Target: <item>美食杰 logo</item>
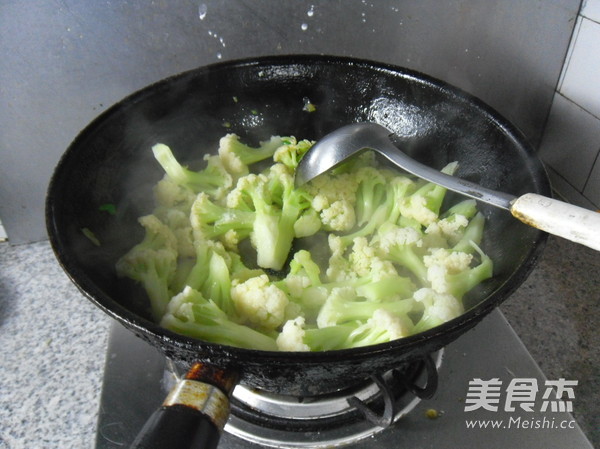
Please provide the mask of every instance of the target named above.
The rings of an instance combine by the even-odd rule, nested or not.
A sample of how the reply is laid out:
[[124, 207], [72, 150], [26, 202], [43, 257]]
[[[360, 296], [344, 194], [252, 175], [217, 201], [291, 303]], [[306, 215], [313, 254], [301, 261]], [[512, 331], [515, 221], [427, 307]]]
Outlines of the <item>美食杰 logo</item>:
[[575, 380], [568, 380], [561, 378], [557, 380], [546, 380], [541, 385], [537, 378], [514, 378], [505, 385], [498, 377], [486, 380], [474, 377], [469, 383], [465, 401], [464, 412], [484, 411], [497, 412], [501, 410], [508, 413], [516, 413], [507, 419], [488, 419], [466, 420], [466, 428], [477, 429], [566, 429], [575, 427], [575, 421], [571, 419], [557, 419], [554, 413], [573, 412], [574, 389], [579, 383]]

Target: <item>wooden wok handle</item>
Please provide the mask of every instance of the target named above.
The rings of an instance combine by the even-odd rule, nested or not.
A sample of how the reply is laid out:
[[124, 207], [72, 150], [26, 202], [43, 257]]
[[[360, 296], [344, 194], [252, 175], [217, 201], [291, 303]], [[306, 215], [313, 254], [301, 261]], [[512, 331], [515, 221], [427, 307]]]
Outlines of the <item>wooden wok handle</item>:
[[132, 449], [162, 449], [166, 448], [181, 449], [213, 449], [217, 447], [222, 430], [229, 416], [229, 395], [233, 389], [237, 376], [212, 367], [197, 363], [189, 370], [184, 379], [180, 380], [171, 391], [160, 408], [152, 414], [130, 447]]
[[528, 193], [514, 200], [511, 204], [511, 214], [528, 225], [558, 236], [600, 251], [600, 213], [533, 193]]

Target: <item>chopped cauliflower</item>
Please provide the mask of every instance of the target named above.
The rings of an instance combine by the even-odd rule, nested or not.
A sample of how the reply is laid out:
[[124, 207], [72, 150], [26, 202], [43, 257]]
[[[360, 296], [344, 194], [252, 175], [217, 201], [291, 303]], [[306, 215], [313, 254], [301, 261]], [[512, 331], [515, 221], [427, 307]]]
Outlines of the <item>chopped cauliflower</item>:
[[326, 273], [327, 276], [330, 281], [338, 282], [356, 279], [356, 272], [352, 269], [350, 261], [345, 256], [346, 249], [340, 237], [333, 234], [328, 235], [328, 242], [331, 253], [329, 260], [329, 264]]
[[157, 206], [167, 208], [174, 208], [182, 210], [189, 210], [197, 195], [190, 189], [180, 185], [173, 181], [166, 173], [163, 178], [154, 186], [153, 191], [155, 201]]
[[311, 286], [311, 281], [307, 276], [295, 274], [288, 274], [284, 280], [285, 285], [289, 293], [292, 298], [300, 298], [305, 290], [306, 289]]
[[368, 320], [373, 327], [385, 330], [386, 336], [389, 341], [405, 337], [410, 335], [412, 331], [412, 324], [408, 318], [406, 317], [395, 315], [384, 309], [377, 309], [373, 314], [372, 318]]
[[438, 215], [427, 207], [427, 200], [424, 196], [418, 195], [412, 195], [403, 201], [400, 206], [400, 210], [403, 216], [414, 219], [419, 223], [426, 226], [434, 222], [438, 217]]
[[368, 240], [364, 237], [356, 237], [353, 241], [352, 252], [350, 253], [349, 258], [352, 268], [357, 274], [359, 276], [366, 276], [370, 274], [371, 270], [371, 263], [372, 259], [376, 258], [375, 249], [368, 245]]
[[424, 309], [422, 320], [435, 322], [436, 325], [446, 322], [462, 314], [464, 310], [461, 302], [456, 298], [449, 294], [437, 292], [429, 288], [421, 288], [413, 294], [414, 300], [423, 305]]
[[391, 248], [395, 246], [415, 245], [417, 247], [422, 247], [423, 243], [421, 233], [415, 229], [411, 227], [385, 226], [379, 234], [379, 247], [386, 252], [390, 252]]
[[431, 284], [431, 288], [438, 293], [450, 293], [450, 286], [447, 280], [447, 275], [459, 273], [469, 269], [473, 256], [463, 252], [453, 251], [442, 248], [438, 248], [430, 251], [429, 255], [423, 257], [424, 264], [427, 268], [427, 278]]
[[352, 270], [356, 273], [358, 277], [365, 277], [369, 276], [373, 281], [377, 281], [387, 277], [395, 276], [398, 274], [392, 263], [381, 259], [377, 256], [375, 248], [369, 245], [368, 240], [364, 237], [358, 237], [353, 240], [352, 251], [348, 258], [351, 264]]
[[468, 269], [473, 259], [473, 255], [462, 252], [454, 251], [442, 248], [431, 249], [429, 255], [424, 256], [423, 260], [426, 267], [430, 267], [434, 265], [442, 265], [446, 267], [450, 273], [456, 273]]
[[319, 215], [315, 210], [311, 208], [307, 212], [303, 213], [293, 225], [294, 233], [295, 237], [298, 238], [307, 237], [313, 235], [318, 232], [321, 228], [322, 224], [321, 219]]
[[258, 326], [270, 329], [274, 329], [281, 325], [285, 318], [286, 308], [289, 302], [287, 295], [280, 289], [271, 283], [267, 275], [262, 275], [248, 279], [244, 282], [233, 286], [231, 290], [231, 297], [237, 311], [241, 317]]
[[319, 212], [323, 225], [327, 230], [338, 231], [349, 231], [356, 224], [356, 217], [354, 207], [356, 200], [356, 191], [358, 187], [358, 181], [355, 176], [346, 173], [337, 175], [332, 175], [325, 173], [312, 180], [306, 187], [307, 192], [313, 196], [312, 207], [315, 211]]
[[335, 287], [331, 292], [320, 311], [317, 317], [317, 324], [319, 328], [334, 326], [339, 323], [338, 321], [343, 314], [343, 309], [338, 305], [342, 304], [351, 303], [357, 296], [354, 288], [350, 287]]
[[279, 350], [284, 351], [310, 351], [310, 347], [303, 342], [305, 333], [304, 329], [305, 321], [304, 317], [297, 317], [294, 319], [288, 320], [284, 325], [281, 332], [276, 340], [277, 345]]
[[[463, 314], [462, 297], [493, 274], [493, 261], [478, 246], [482, 239], [485, 219], [471, 198], [444, 209], [446, 188], [382, 166], [370, 150], [299, 187], [294, 180], [298, 164], [314, 142], [276, 135], [254, 147], [243, 142], [232, 132], [220, 139], [217, 153], [204, 155], [204, 168], [197, 172], [180, 163], [168, 146], [158, 143], [152, 147], [153, 155], [166, 174], [154, 187], [154, 211], [140, 220], [146, 236], [116, 263], [117, 273], [140, 283], [147, 293], [154, 319], [166, 328], [183, 335], [225, 345], [272, 351], [326, 351], [380, 344], [425, 331]], [[452, 176], [458, 165], [450, 162], [442, 171]], [[181, 154], [193, 154], [189, 148]]]
[[332, 203], [325, 209], [321, 210], [320, 215], [321, 221], [325, 229], [335, 231], [348, 231], [352, 229], [356, 222], [356, 216], [354, 207], [348, 201], [342, 200], [337, 200]]
[[222, 235], [221, 241], [224, 247], [229, 251], [238, 252], [238, 244], [240, 240], [238, 232], [233, 229], [231, 229], [226, 232]]
[[459, 240], [469, 222], [465, 216], [458, 214], [452, 216], [452, 218], [446, 218], [429, 224], [425, 230], [425, 234], [427, 235], [427, 242], [429, 247], [441, 247], [447, 239], [453, 242]]
[[248, 209], [250, 210], [254, 208], [252, 198], [248, 198], [246, 191], [254, 187], [265, 196], [267, 195], [266, 188], [268, 180], [267, 176], [263, 174], [248, 174], [248, 175], [240, 177], [237, 182], [235, 187], [228, 194], [225, 201], [228, 208], [237, 208]]
[[356, 191], [358, 187], [357, 179], [353, 175], [345, 173], [337, 175], [333, 175], [326, 173], [312, 180], [306, 187], [306, 190], [315, 197], [320, 196], [326, 198], [329, 204], [339, 200], [347, 201], [351, 204], [355, 204], [356, 200]]

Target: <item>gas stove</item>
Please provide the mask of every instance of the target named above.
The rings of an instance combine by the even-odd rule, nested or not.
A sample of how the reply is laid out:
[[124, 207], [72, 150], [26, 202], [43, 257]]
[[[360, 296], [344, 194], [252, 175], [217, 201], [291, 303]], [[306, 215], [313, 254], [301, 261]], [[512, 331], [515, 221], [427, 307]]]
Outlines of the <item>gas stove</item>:
[[[472, 330], [421, 363], [400, 366], [395, 370], [376, 374], [357, 386], [324, 396], [303, 398], [274, 395], [241, 386], [235, 388], [231, 402], [232, 412], [218, 447], [224, 449], [241, 449], [265, 447], [288, 448], [434, 448], [438, 449], [466, 447], [505, 448], [593, 448], [570, 413], [572, 405], [565, 396], [548, 395], [543, 385], [558, 383], [559, 379], [546, 379], [500, 311], [495, 310]], [[152, 412], [160, 405], [179, 374], [175, 365], [157, 351], [115, 322], [110, 335], [98, 424], [96, 449], [112, 449], [128, 447]]]

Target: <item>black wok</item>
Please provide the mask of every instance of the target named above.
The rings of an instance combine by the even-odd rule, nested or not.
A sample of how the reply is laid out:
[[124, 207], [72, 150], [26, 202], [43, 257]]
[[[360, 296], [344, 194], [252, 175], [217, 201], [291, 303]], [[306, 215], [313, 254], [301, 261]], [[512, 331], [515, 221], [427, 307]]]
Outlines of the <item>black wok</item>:
[[[300, 395], [314, 395], [358, 382], [377, 371], [383, 371], [441, 348], [468, 330], [504, 300], [525, 280], [540, 254], [546, 235], [513, 219], [506, 211], [480, 206], [488, 218], [483, 247], [495, 262], [495, 276], [467, 297], [466, 314], [422, 334], [373, 347], [317, 353], [274, 353], [228, 347], [173, 334], [152, 322], [144, 293], [129, 281], [116, 278], [115, 261], [143, 236], [136, 218], [152, 210], [151, 188], [163, 175], [149, 148], [158, 141], [170, 146], [180, 161], [200, 161], [205, 151], [215, 152], [219, 137], [233, 131], [252, 144], [276, 134], [315, 139], [341, 126], [358, 121], [377, 121], [395, 132], [406, 151], [418, 160], [439, 168], [451, 161], [460, 161], [459, 175], [484, 186], [516, 195], [528, 192], [552, 195], [543, 167], [520, 132], [491, 108], [464, 92], [421, 73], [374, 62], [324, 56], [283, 56], [221, 63], [193, 70], [164, 80], [131, 95], [106, 111], [81, 132], [61, 158], [48, 189], [46, 216], [50, 242], [62, 267], [86, 297], [129, 329], [185, 367], [199, 361], [236, 373], [241, 383], [272, 392]], [[95, 246], [81, 230], [90, 229], [101, 243]], [[115, 216], [100, 210], [103, 204], [116, 204]], [[303, 110], [306, 100], [316, 105], [314, 113]]]

